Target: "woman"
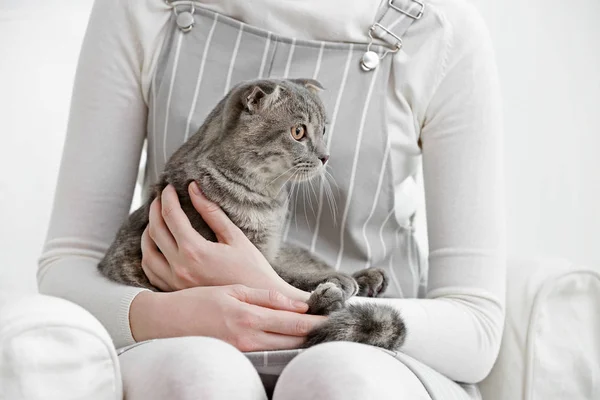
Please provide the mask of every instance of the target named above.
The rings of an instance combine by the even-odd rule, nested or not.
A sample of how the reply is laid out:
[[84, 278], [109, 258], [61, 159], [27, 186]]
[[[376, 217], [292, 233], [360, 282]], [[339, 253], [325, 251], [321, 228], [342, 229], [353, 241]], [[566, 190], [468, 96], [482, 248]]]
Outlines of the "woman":
[[[501, 132], [498, 85], [490, 39], [478, 15], [462, 0], [433, 0], [424, 5], [413, 0], [341, 2], [308, 0], [297, 2], [223, 0], [190, 2], [104, 0], [95, 3], [81, 52], [73, 94], [71, 114], [50, 228], [39, 271], [40, 291], [77, 302], [97, 317], [109, 331], [117, 347], [128, 347], [120, 356], [126, 394], [129, 399], [264, 398], [275, 383], [274, 399], [453, 399], [480, 398], [475, 385], [489, 373], [498, 352], [503, 325], [505, 280]], [[409, 332], [405, 344], [396, 354], [354, 343], [326, 343], [297, 354], [305, 333], [324, 318], [304, 314], [307, 294], [289, 286], [273, 273], [266, 261], [217, 207], [189, 188], [195, 206], [217, 234], [220, 244], [208, 243], [191, 229], [170, 187], [153, 206], [150, 226], [143, 235], [144, 270], [153, 283], [166, 292], [158, 293], [117, 285], [101, 277], [95, 268], [129, 210], [143, 144], [147, 138], [148, 159], [144, 187], [155, 181], [169, 155], [195, 132], [210, 109], [236, 82], [259, 77], [301, 77], [318, 79], [327, 89], [322, 95], [330, 116], [331, 171], [337, 183], [337, 214], [326, 207], [322, 187], [311, 197], [316, 210], [304, 212], [302, 196], [295, 202], [283, 239], [310, 250], [335, 267], [348, 272], [371, 266], [385, 268], [392, 277], [387, 299], [351, 299], [387, 303], [399, 309]], [[428, 262], [420, 254], [413, 228], [417, 194], [415, 180], [421, 162], [426, 195], [429, 247]]]

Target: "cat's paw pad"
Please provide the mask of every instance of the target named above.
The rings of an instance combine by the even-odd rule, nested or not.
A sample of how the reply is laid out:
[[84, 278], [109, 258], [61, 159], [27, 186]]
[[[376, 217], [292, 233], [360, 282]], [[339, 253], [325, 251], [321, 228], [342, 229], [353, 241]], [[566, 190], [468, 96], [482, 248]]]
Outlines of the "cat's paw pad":
[[380, 268], [369, 268], [356, 272], [353, 276], [359, 287], [357, 295], [364, 297], [377, 297], [384, 293], [388, 286], [389, 281], [386, 272]]
[[319, 285], [312, 293], [307, 303], [309, 306], [308, 313], [315, 315], [327, 315], [332, 312], [343, 308], [345, 299], [344, 292], [335, 284], [331, 282], [326, 282]]
[[345, 300], [353, 296], [358, 292], [359, 288], [358, 284], [354, 278], [348, 275], [341, 273], [337, 273], [328, 277], [326, 282], [332, 283], [339, 287], [343, 292], [345, 296]]

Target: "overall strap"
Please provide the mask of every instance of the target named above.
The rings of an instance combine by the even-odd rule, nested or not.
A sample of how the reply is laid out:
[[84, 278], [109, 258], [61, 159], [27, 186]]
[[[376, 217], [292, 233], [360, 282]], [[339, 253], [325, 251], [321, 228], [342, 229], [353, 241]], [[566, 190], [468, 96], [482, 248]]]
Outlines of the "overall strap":
[[[402, 48], [403, 44], [402, 38], [411, 25], [422, 17], [425, 11], [425, 4], [419, 0], [387, 0], [387, 6], [374, 24], [370, 28], [368, 34], [370, 38], [369, 46], [360, 64], [365, 71], [370, 71], [378, 66], [380, 60], [388, 54], [397, 52]], [[380, 55], [370, 50], [370, 46], [375, 38], [383, 41], [391, 48], [382, 55]]]

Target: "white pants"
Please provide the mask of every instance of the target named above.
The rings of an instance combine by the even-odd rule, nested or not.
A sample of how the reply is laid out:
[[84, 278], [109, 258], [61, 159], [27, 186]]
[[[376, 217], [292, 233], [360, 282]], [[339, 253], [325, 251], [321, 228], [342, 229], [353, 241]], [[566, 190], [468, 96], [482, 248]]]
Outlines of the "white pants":
[[[354, 343], [338, 342], [319, 345], [304, 351], [291, 360], [278, 358], [280, 352], [254, 358], [255, 367], [244, 354], [224, 342], [212, 338], [194, 337], [156, 340], [135, 345], [117, 356], [110, 337], [100, 323], [81, 307], [61, 299], [39, 295], [20, 295], [0, 292], [0, 399], [22, 400], [135, 400], [240, 399], [265, 399], [269, 396], [276, 400], [295, 399], [380, 399], [401, 399], [468, 400], [480, 398], [474, 387], [460, 386], [426, 366], [402, 354], [392, 355], [377, 348]], [[276, 383], [274, 374], [281, 374]]]
[[[199, 337], [188, 337], [153, 341], [130, 349], [120, 355], [125, 398], [131, 400], [175, 399], [179, 400], [204, 399], [237, 399], [260, 400], [268, 398], [258, 372], [245, 355], [226, 343], [215, 339]], [[273, 400], [310, 399], [348, 400], [357, 399], [380, 399], [427, 400], [432, 399], [418, 377], [403, 363], [396, 358], [376, 348], [355, 343], [335, 342], [313, 347], [296, 356], [283, 370], [274, 390]]]

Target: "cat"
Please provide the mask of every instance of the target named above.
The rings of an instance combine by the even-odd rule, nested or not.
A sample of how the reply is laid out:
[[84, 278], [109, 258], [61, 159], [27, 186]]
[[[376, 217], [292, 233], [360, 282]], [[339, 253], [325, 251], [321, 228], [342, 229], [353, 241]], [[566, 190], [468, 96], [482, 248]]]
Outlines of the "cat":
[[336, 271], [304, 250], [283, 245], [281, 240], [288, 204], [288, 181], [306, 181], [323, 173], [329, 157], [326, 142], [326, 112], [319, 95], [323, 85], [312, 79], [265, 79], [242, 82], [233, 87], [211, 112], [199, 130], [170, 157], [158, 182], [152, 187], [148, 200], [125, 221], [98, 267], [101, 273], [114, 281], [155, 290], [142, 270], [141, 236], [148, 223], [150, 204], [169, 183], [176, 189], [182, 207], [194, 228], [208, 240], [217, 241], [216, 236], [193, 207], [187, 189], [191, 181], [196, 181], [207, 198], [220, 206], [229, 217], [261, 252], [283, 279], [299, 289], [310, 292], [308, 313], [330, 317], [308, 334], [305, 347], [328, 341], [341, 340], [358, 342], [395, 350], [401, 346], [406, 336], [406, 329], [400, 314], [390, 306], [366, 304], [346, 305], [345, 301], [353, 295], [377, 297], [387, 289], [388, 279], [384, 270], [377, 268], [368, 268], [350, 275]]

